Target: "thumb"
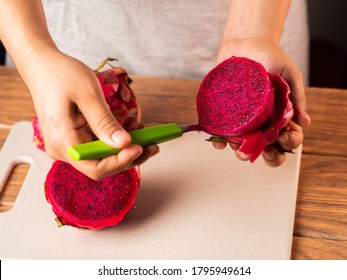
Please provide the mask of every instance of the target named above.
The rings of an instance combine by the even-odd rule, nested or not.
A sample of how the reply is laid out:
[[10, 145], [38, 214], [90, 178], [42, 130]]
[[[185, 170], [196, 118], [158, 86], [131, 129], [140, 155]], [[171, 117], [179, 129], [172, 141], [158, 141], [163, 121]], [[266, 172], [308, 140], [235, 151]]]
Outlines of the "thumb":
[[99, 96], [93, 100], [92, 105], [88, 104], [86, 100], [79, 105], [80, 110], [86, 119], [90, 127], [96, 136], [101, 140], [107, 144], [115, 148], [123, 148], [130, 144], [131, 140], [131, 137], [128, 133], [119, 123], [113, 115], [110, 110], [103, 96]]
[[129, 145], [131, 141], [131, 137], [118, 122], [109, 110], [110, 109], [106, 108], [108, 109], [101, 113], [98, 118], [94, 118], [93, 120], [89, 121], [87, 120], [91, 128], [97, 137], [104, 142], [109, 145], [115, 148], [123, 148]]

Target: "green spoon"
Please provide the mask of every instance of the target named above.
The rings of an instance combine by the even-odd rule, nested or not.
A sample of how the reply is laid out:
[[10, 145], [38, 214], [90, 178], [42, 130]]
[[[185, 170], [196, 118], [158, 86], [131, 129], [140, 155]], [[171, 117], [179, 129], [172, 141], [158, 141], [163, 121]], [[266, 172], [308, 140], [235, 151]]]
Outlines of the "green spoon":
[[[131, 144], [138, 144], [144, 147], [153, 144], [157, 144], [178, 138], [182, 136], [184, 132], [196, 130], [198, 129], [198, 125], [182, 125], [180, 126], [174, 123], [165, 124], [149, 127], [129, 132], [132, 139]], [[100, 140], [96, 141], [90, 142], [74, 146], [68, 148], [68, 154], [75, 160], [97, 159], [104, 158], [109, 156], [118, 154], [122, 149], [116, 149], [106, 144]]]

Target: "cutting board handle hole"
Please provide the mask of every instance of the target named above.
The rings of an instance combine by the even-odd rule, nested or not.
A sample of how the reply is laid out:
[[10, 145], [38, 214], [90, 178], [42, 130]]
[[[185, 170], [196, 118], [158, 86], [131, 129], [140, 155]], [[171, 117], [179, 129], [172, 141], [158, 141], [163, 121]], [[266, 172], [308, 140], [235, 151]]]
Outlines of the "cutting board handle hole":
[[13, 206], [20, 191], [20, 188], [16, 188], [12, 187], [15, 185], [18, 186], [22, 186], [23, 183], [28, 171], [30, 167], [30, 164], [25, 162], [21, 162], [13, 165], [10, 169], [8, 174], [6, 180], [3, 185], [3, 188], [0, 193], [0, 213], [3, 212], [9, 211]]

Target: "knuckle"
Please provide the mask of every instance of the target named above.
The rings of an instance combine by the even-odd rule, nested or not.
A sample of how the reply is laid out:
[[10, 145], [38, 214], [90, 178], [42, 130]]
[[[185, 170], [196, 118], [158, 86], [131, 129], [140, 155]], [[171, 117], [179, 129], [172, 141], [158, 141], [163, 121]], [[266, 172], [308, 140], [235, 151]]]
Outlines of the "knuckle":
[[132, 165], [132, 161], [121, 161], [116, 157], [118, 156], [112, 156], [101, 160], [93, 169], [89, 170], [88, 175], [90, 177], [95, 180], [99, 180], [112, 175], [120, 172], [124, 170], [129, 169]]
[[100, 180], [104, 178], [105, 176], [106, 178], [106, 175], [98, 173], [99, 172], [91, 172], [88, 174], [88, 178], [89, 177], [94, 180]]
[[288, 148], [290, 149], [297, 148], [302, 142], [303, 144], [303, 134], [301, 133], [295, 133], [293, 136], [292, 134], [290, 138], [291, 140]]
[[116, 171], [112, 172], [114, 173], [117, 172], [121, 172], [121, 171], [129, 169], [132, 166], [133, 162], [134, 161], [128, 161], [124, 162], [119, 162], [118, 167], [117, 165]]
[[98, 117], [95, 118], [96, 123], [96, 127], [97, 131], [105, 131], [116, 126], [116, 123], [114, 119], [108, 115], [107, 114], [103, 114]]
[[59, 152], [60, 149], [62, 144], [58, 137], [54, 137], [52, 138], [46, 139], [45, 144], [45, 152], [48, 156], [49, 157], [53, 159], [60, 159]]
[[53, 158], [51, 159], [56, 159], [56, 155], [54, 149], [50, 146], [46, 145], [45, 147], [45, 151], [48, 157]]

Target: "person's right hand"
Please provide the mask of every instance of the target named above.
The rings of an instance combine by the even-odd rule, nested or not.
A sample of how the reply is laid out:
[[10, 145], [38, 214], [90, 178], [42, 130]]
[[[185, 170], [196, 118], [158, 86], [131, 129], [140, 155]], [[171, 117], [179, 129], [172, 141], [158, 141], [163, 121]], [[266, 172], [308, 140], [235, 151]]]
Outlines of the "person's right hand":
[[[125, 129], [131, 130], [144, 127], [132, 117], [125, 121], [124, 128], [120, 125], [110, 111], [104, 97], [98, 80], [94, 72], [88, 67], [79, 61], [68, 56], [58, 51], [51, 51], [42, 55], [32, 64], [26, 66], [26, 81], [32, 96], [44, 140], [46, 153], [53, 159], [66, 161], [71, 164], [77, 169], [93, 179], [98, 179], [140, 164], [159, 151], [158, 145], [154, 145], [144, 148], [138, 145], [130, 145], [131, 138]], [[68, 147], [93, 140], [90, 132], [90, 128], [96, 137], [115, 148], [123, 148], [119, 154], [98, 160], [89, 160], [75, 161], [71, 159], [67, 153]]]

